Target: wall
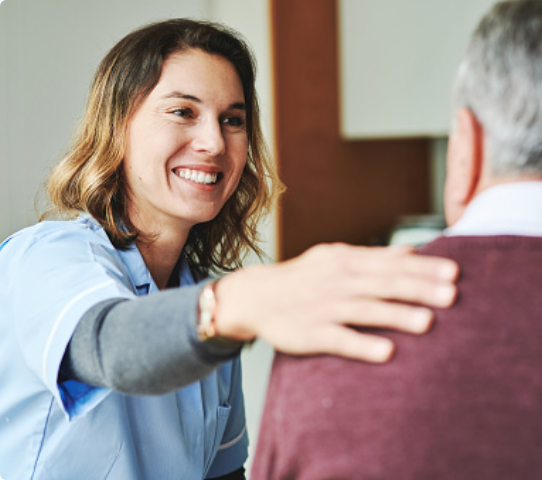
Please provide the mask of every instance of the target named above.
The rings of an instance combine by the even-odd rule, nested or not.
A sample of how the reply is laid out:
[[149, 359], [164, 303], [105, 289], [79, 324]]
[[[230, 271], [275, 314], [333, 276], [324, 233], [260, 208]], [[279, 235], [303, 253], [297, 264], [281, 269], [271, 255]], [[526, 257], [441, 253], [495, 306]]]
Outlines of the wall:
[[372, 0], [338, 0], [340, 25], [340, 64], [342, 95], [341, 132], [349, 139], [415, 136], [446, 136], [450, 125], [450, 93], [456, 70], [467, 44], [471, 32], [482, 16], [497, 0], [388, 0], [379, 2]]
[[[84, 107], [92, 75], [100, 60], [114, 43], [131, 30], [145, 23], [170, 17], [187, 16], [221, 21], [239, 30], [253, 47], [259, 63], [258, 89], [261, 97], [264, 129], [268, 139], [271, 133], [271, 62], [267, 0], [144, 0], [97, 0], [93, 1], [55, 0], [5, 0], [0, 6], [0, 172], [0, 239], [36, 221], [34, 206], [35, 195], [50, 167], [63, 153]], [[249, 432], [254, 447], [272, 349], [258, 342], [251, 350], [243, 354], [244, 376]], [[261, 228], [265, 249], [271, 259], [275, 258], [276, 234], [274, 218]]]

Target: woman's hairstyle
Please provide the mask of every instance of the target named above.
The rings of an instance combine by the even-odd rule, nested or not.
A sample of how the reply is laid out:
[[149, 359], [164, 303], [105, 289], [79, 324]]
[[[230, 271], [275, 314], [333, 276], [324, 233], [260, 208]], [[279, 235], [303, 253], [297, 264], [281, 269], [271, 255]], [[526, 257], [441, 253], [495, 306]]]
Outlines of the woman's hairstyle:
[[138, 238], [142, 241], [151, 241], [135, 228], [128, 215], [127, 188], [122, 166], [124, 156], [127, 125], [131, 116], [159, 81], [165, 60], [173, 54], [195, 48], [225, 58], [234, 66], [241, 80], [246, 104], [248, 149], [248, 157], [238, 188], [213, 220], [196, 225], [191, 229], [184, 251], [192, 267], [202, 276], [211, 271], [227, 271], [239, 266], [245, 254], [251, 249], [261, 256], [262, 252], [258, 246], [257, 223], [267, 213], [283, 187], [270, 160], [261, 130], [258, 104], [255, 88], [255, 64], [251, 51], [237, 33], [221, 25], [186, 19], [172, 19], [145, 26], [131, 33], [118, 42], [105, 57], [98, 68], [92, 85], [86, 110], [80, 126], [76, 132], [69, 151], [53, 170], [49, 180], [48, 189], [53, 206], [42, 218], [55, 214], [75, 214], [86, 211], [103, 226], [113, 244], [118, 248], [125, 248]]
[[500, 2], [493, 6], [481, 21], [473, 34], [457, 74], [455, 85], [454, 108], [469, 107], [483, 126], [486, 138], [486, 156], [490, 163], [491, 172], [496, 175], [542, 174], [542, 1], [517, 0]]

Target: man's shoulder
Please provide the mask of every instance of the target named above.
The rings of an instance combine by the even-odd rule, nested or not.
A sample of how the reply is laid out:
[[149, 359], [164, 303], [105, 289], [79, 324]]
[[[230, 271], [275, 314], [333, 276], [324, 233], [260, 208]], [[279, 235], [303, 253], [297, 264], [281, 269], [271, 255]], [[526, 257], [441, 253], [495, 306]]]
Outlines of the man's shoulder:
[[472, 255], [479, 255], [485, 252], [504, 250], [511, 252], [515, 251], [527, 253], [532, 252], [542, 252], [542, 237], [511, 235], [486, 235], [482, 236], [442, 236], [425, 245], [418, 250], [419, 254], [441, 256], [452, 258], [459, 256]]

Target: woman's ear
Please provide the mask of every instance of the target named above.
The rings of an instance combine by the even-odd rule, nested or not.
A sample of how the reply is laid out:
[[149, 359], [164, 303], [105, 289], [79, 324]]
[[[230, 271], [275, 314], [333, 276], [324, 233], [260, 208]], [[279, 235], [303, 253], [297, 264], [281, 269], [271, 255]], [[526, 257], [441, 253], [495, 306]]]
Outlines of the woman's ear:
[[444, 195], [444, 203], [446, 219], [449, 226], [457, 222], [462, 215], [466, 207], [475, 195], [479, 184], [482, 171], [484, 133], [483, 128], [471, 110], [466, 108], [461, 108], [456, 112], [455, 123], [449, 138], [447, 157], [447, 171]]

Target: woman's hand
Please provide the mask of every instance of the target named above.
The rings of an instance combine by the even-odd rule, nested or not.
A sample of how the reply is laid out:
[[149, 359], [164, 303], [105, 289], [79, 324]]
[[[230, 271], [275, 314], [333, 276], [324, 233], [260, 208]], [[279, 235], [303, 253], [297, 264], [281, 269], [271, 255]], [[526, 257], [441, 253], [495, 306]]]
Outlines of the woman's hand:
[[415, 255], [411, 247], [389, 248], [358, 247], [342, 244], [328, 244], [314, 247], [295, 259], [275, 264], [249, 267], [224, 277], [217, 285], [216, 327], [219, 335], [244, 340], [261, 337], [276, 349], [291, 354], [307, 354], [328, 353], [373, 362], [385, 362], [393, 355], [394, 345], [389, 339], [355, 331], [347, 325], [387, 328], [418, 334], [426, 332], [432, 323], [433, 313], [429, 308], [402, 304], [389, 301], [418, 303], [433, 307], [448, 307], [453, 303], [456, 293], [454, 282], [458, 273], [458, 267], [453, 261], [441, 258]]

